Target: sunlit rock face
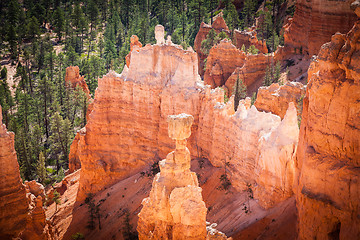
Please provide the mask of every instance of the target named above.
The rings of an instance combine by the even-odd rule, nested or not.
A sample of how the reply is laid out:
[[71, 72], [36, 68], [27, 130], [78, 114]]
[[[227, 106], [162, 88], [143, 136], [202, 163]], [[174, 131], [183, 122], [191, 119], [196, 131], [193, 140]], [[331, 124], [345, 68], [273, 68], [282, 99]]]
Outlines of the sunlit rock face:
[[338, 32], [345, 33], [349, 31], [353, 25], [356, 19], [354, 12], [350, 9], [350, 5], [354, 0], [337, 0], [333, 1], [325, 0], [299, 0], [296, 4], [296, 10], [293, 18], [284, 28], [284, 35], [285, 51], [293, 53], [304, 54], [310, 57], [313, 55], [318, 53], [322, 45], [330, 40], [332, 35]]
[[194, 41], [194, 49], [196, 52], [198, 56], [198, 65], [199, 73], [202, 77], [204, 74], [204, 61], [207, 57], [207, 55], [202, 52], [201, 49], [201, 42], [206, 39], [207, 35], [210, 31], [212, 28], [217, 34], [223, 31], [229, 35], [230, 35], [230, 32], [222, 16], [220, 14], [214, 17], [212, 25], [205, 24], [203, 21], [201, 24], [199, 30]]
[[168, 154], [166, 158], [159, 163], [160, 171], [154, 178], [151, 191], [149, 197], [144, 199], [142, 203], [143, 207], [139, 215], [138, 229], [139, 235], [139, 239], [206, 239], [206, 215], [207, 209], [201, 195], [201, 189], [198, 185], [197, 177], [195, 173], [190, 171], [190, 153], [186, 145], [186, 139], [191, 135], [191, 126], [194, 120], [191, 115], [183, 114], [178, 115], [173, 115], [168, 117], [169, 125], [168, 131], [169, 137], [176, 141], [176, 150]]
[[[360, 35], [360, 23], [358, 20], [348, 35], [336, 34], [332, 37], [331, 42], [327, 43], [322, 46], [317, 58], [311, 64], [308, 72], [309, 76], [301, 123], [299, 145], [296, 158], [297, 176], [297, 203], [299, 222], [298, 227], [300, 239], [358, 239], [360, 235], [360, 220], [359, 216], [360, 208], [360, 86], [360, 47], [358, 43]], [[345, 4], [340, 1], [336, 4]]]
[[[0, 239], [10, 239], [18, 237], [21, 239], [35, 239], [33, 240], [47, 239], [51, 239], [46, 224], [45, 213], [43, 207], [43, 189], [42, 185], [31, 182], [27, 185], [30, 187], [28, 194], [21, 180], [19, 166], [14, 146], [14, 133], [8, 132], [4, 124], [2, 124], [2, 116], [0, 113], [0, 175], [1, 179], [0, 184]], [[38, 194], [36, 197], [33, 193]]]
[[[226, 161], [231, 174], [231, 184], [239, 191], [246, 190], [251, 183], [256, 198], [263, 207], [268, 208], [292, 195], [292, 190], [294, 170], [294, 155], [297, 145], [298, 133], [297, 112], [294, 104], [290, 104], [287, 116], [282, 121], [280, 117], [273, 114], [259, 111], [253, 106], [250, 107], [250, 99], [242, 100], [235, 114], [232, 103], [233, 97], [226, 105], [221, 100], [223, 92], [219, 89], [213, 90], [209, 89], [205, 96], [199, 120], [198, 137], [199, 155], [208, 158], [214, 166], [220, 167], [224, 167]], [[268, 183], [266, 179], [270, 179]]]
[[255, 172], [259, 175], [256, 181], [258, 185], [254, 193], [254, 197], [259, 200], [260, 204], [266, 208], [272, 207], [273, 205], [286, 199], [293, 195], [293, 187], [295, 171], [295, 166], [294, 161], [298, 142], [299, 130], [297, 120], [297, 111], [294, 103], [290, 102], [284, 118], [278, 127], [270, 133], [262, 136], [259, 141], [259, 152]]
[[134, 35], [133, 34], [130, 38], [130, 50], [129, 54], [125, 57], [126, 62], [126, 66], [129, 67], [131, 58], [131, 53], [133, 50], [138, 51], [138, 49], [142, 47], [142, 44], [139, 40], [138, 36]]
[[258, 49], [260, 53], [268, 53], [268, 50], [265, 41], [260, 41], [258, 40], [256, 30], [254, 26], [252, 29], [240, 31], [238, 30], [234, 30], [235, 37], [236, 41], [235, 44], [237, 48], [241, 49], [243, 45], [247, 49], [252, 45], [257, 49]]
[[179, 45], [147, 45], [136, 51], [132, 51], [129, 69], [125, 68], [121, 76], [113, 71], [100, 79], [96, 92], [92, 112], [89, 117], [86, 127], [80, 131], [77, 150], [82, 167], [78, 199], [84, 199], [89, 192], [96, 192], [134, 173], [138, 172], [147, 165], [166, 156], [167, 152], [173, 147], [173, 143], [166, 137], [167, 127], [166, 116], [174, 114], [178, 114], [185, 111], [197, 118], [200, 99], [199, 91], [196, 87], [199, 77], [197, 71], [197, 57], [195, 52], [183, 50]]
[[258, 110], [263, 111], [270, 112], [279, 116], [283, 119], [285, 115], [288, 108], [289, 103], [293, 102], [296, 106], [300, 100], [305, 94], [305, 87], [302, 83], [298, 82], [288, 82], [283, 85], [279, 85], [279, 83], [274, 83], [267, 87], [259, 87], [256, 100], [254, 104]]
[[17, 236], [23, 229], [27, 218], [28, 206], [25, 188], [21, 181], [19, 166], [14, 146], [14, 133], [8, 132], [4, 124], [2, 124], [2, 116], [0, 113], [0, 160], [1, 164], [0, 173], [1, 178], [0, 187], [0, 235], [2, 239], [10, 239]]
[[[256, 172], [256, 168], [263, 166], [258, 164], [260, 153], [259, 142], [262, 137], [270, 134], [278, 129], [282, 122], [279, 116], [272, 114], [258, 111], [254, 106], [250, 108], [250, 99], [242, 100], [235, 114], [232, 97], [228, 103], [224, 104], [224, 91], [218, 88], [213, 90], [203, 85], [197, 72], [197, 54], [191, 50], [184, 50], [179, 46], [172, 44], [162, 44], [160, 45], [147, 45], [132, 53], [130, 67], [125, 69], [121, 75], [111, 72], [99, 80], [99, 86], [95, 93], [94, 106], [87, 123], [86, 127], [81, 130], [76, 139], [78, 146], [73, 152], [77, 155], [81, 163], [81, 175], [77, 201], [84, 200], [87, 193], [95, 193], [135, 173], [139, 172], [154, 162], [164, 158], [174, 147], [174, 143], [167, 136], [168, 129], [167, 116], [186, 112], [194, 117], [192, 129], [193, 134], [189, 138], [188, 146], [193, 157], [203, 156], [209, 159], [215, 167], [224, 167], [225, 159], [229, 164], [229, 176], [233, 186], [239, 191], [246, 189], [248, 184], [256, 186], [260, 171]], [[278, 144], [279, 153], [284, 146], [287, 150], [287, 144]], [[276, 197], [268, 206], [282, 198]], [[279, 188], [285, 190], [283, 182], [277, 181], [282, 184]], [[287, 164], [291, 159], [281, 161]], [[292, 139], [289, 144], [293, 143]]]
[[210, 50], [206, 65], [206, 70], [204, 76], [204, 83], [211, 86], [213, 88], [225, 85], [227, 80], [237, 67], [242, 67], [245, 62], [246, 54], [242, 51], [238, 49], [234, 46], [230, 40], [223, 39], [220, 43], [212, 47]]

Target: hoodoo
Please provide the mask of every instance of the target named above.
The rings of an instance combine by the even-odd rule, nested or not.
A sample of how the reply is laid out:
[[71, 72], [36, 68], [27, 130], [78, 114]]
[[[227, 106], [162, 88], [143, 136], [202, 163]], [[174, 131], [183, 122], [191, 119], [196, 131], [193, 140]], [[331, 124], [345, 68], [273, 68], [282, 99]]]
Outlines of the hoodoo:
[[[176, 149], [167, 155], [166, 159], [159, 162], [160, 172], [154, 178], [151, 191], [149, 197], [144, 199], [142, 203], [143, 207], [139, 214], [138, 231], [140, 240], [144, 239], [191, 239], [196, 240], [213, 239], [214, 235], [210, 234], [207, 239], [206, 222], [206, 215], [207, 209], [201, 195], [201, 189], [199, 186], [196, 174], [190, 171], [190, 153], [186, 145], [186, 139], [190, 137], [191, 133], [191, 127], [194, 120], [193, 116], [184, 113], [177, 115], [172, 115], [168, 116], [168, 129], [169, 137], [176, 141]], [[225, 235], [217, 232], [216, 239], [226, 239]]]

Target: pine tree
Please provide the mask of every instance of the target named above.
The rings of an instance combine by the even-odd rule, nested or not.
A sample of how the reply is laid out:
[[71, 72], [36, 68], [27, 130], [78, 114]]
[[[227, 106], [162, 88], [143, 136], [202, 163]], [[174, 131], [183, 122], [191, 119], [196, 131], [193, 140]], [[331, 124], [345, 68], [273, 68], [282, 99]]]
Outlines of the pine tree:
[[237, 79], [234, 89], [235, 94], [234, 99], [234, 109], [236, 112], [239, 104], [239, 102], [240, 100], [245, 98], [246, 96], [246, 87], [242, 80], [240, 78], [238, 74]]
[[37, 164], [37, 174], [39, 178], [41, 183], [45, 183], [44, 182], [46, 179], [46, 174], [47, 176], [46, 172], [45, 163], [45, 158], [43, 152], [40, 152], [39, 157]]

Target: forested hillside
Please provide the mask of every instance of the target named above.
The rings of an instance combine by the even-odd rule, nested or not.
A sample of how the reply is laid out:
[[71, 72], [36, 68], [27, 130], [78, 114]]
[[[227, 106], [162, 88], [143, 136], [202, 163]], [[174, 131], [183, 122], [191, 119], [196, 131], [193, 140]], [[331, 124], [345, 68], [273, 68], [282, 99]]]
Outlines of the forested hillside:
[[[258, 35], [260, 40], [266, 40], [270, 52], [276, 50], [276, 46], [282, 42], [281, 27], [284, 19], [280, 13], [284, 0], [263, 1], [257, 0], [236, 1], [236, 5], [230, 1], [204, 0], [178, 0], [174, 1], [160, 0], [112, 0], [108, 1], [98, 0], [75, 1], [55, 0], [1, 0], [0, 5], [1, 32], [0, 39], [1, 74], [0, 87], [0, 105], [2, 106], [3, 122], [9, 130], [15, 132], [15, 146], [23, 179], [29, 180], [36, 179], [46, 184], [62, 179], [67, 168], [70, 145], [77, 131], [85, 126], [87, 108], [89, 100], [81, 88], [74, 88], [65, 84], [65, 71], [68, 66], [79, 66], [80, 74], [84, 76], [92, 97], [97, 86], [97, 79], [110, 70], [121, 72], [125, 63], [125, 56], [130, 52], [130, 36], [137, 35], [142, 44], [155, 43], [154, 29], [157, 24], [163, 25], [167, 35], [172, 35], [172, 42], [186, 47], [193, 46], [195, 37], [202, 22], [211, 23], [214, 16], [221, 11], [230, 30], [247, 28], [255, 24], [255, 18], [263, 19]], [[15, 76], [6, 69], [16, 69]], [[258, 10], [261, 5], [266, 11]]]

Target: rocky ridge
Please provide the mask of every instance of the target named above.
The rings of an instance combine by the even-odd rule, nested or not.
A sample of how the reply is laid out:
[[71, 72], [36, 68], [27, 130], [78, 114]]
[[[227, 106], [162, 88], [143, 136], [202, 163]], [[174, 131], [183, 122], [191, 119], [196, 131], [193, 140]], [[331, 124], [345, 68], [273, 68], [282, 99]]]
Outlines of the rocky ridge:
[[[347, 35], [337, 33], [331, 38], [331, 42], [327, 43], [322, 46], [317, 58], [311, 64], [308, 72], [309, 76], [301, 123], [299, 145], [296, 158], [297, 173], [296, 178], [296, 193], [298, 213], [298, 233], [300, 239], [358, 239], [360, 235], [359, 207], [360, 191], [359, 183], [360, 173], [359, 169], [360, 163], [360, 139], [360, 91], [359, 58], [360, 48], [358, 42], [360, 38], [360, 23], [358, 20]], [[360, 9], [358, 4], [355, 9]]]

